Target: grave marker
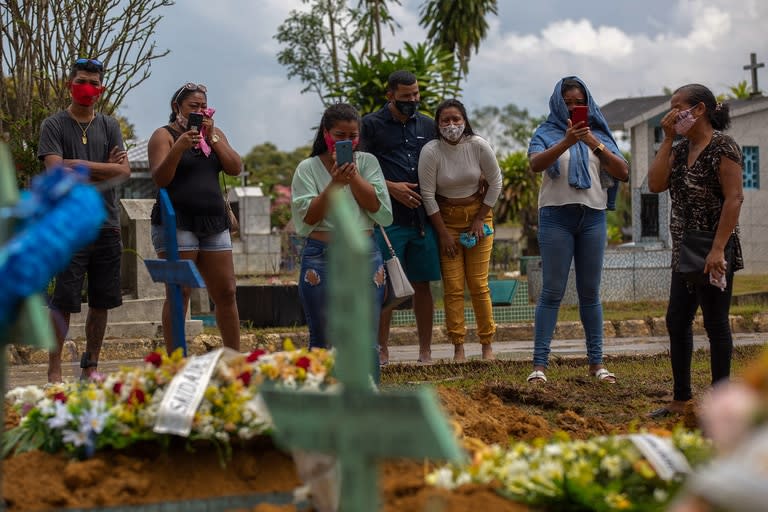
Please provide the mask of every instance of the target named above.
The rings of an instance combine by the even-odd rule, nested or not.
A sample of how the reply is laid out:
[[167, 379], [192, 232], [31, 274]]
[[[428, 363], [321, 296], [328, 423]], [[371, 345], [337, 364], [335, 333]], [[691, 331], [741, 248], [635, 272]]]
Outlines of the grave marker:
[[337, 228], [329, 248], [329, 323], [330, 339], [337, 348], [336, 367], [341, 390], [337, 393], [309, 392], [294, 392], [272, 389], [261, 391], [276, 426], [275, 438], [283, 445], [290, 448], [337, 455], [341, 470], [340, 510], [346, 512], [379, 510], [377, 459], [389, 457], [427, 458], [461, 461], [464, 457], [431, 389], [421, 387], [413, 391], [379, 393], [373, 389], [371, 375], [373, 368], [371, 353], [373, 345], [372, 316], [373, 310], [371, 293], [366, 293], [370, 284], [370, 240], [355, 221], [349, 206], [338, 192], [332, 197], [332, 218]]
[[162, 188], [159, 195], [161, 216], [166, 246], [166, 260], [150, 259], [144, 261], [152, 279], [156, 282], [164, 282], [169, 288], [169, 297], [171, 312], [173, 349], [182, 348], [183, 356], [187, 357], [187, 349], [184, 330], [185, 320], [182, 286], [194, 288], [204, 288], [205, 284], [193, 261], [189, 260], [179, 260], [176, 233], [176, 217], [166, 190]]

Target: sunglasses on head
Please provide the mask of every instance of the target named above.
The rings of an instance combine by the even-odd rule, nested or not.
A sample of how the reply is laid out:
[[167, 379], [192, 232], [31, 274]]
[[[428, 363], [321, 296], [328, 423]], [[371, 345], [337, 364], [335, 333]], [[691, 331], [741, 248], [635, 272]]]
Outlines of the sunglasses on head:
[[84, 58], [80, 58], [75, 61], [75, 65], [80, 65], [91, 64], [98, 68], [100, 72], [101, 71], [102, 71], [104, 67], [102, 62], [100, 60], [94, 59]]
[[178, 103], [179, 96], [181, 95], [183, 91], [187, 90], [188, 91], [198, 91], [203, 93], [207, 93], [207, 87], [202, 84], [197, 84], [190, 82], [188, 82], [181, 88], [174, 99], [174, 103]]

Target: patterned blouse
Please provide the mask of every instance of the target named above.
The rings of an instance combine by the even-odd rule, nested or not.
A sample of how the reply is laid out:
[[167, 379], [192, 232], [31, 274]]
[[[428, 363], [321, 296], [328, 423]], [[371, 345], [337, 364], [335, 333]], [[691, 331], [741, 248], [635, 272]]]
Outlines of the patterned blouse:
[[[722, 156], [732, 160], [742, 167], [742, 154], [740, 148], [731, 137], [715, 130], [710, 143], [700, 154], [690, 169], [687, 164], [689, 149], [689, 141], [685, 139], [673, 147], [673, 163], [669, 189], [671, 200], [671, 211], [670, 230], [673, 244], [672, 253], [672, 269], [677, 272], [679, 260], [679, 247], [684, 233], [687, 229], [710, 231], [716, 231], [720, 218], [724, 200], [718, 172]], [[728, 262], [730, 269], [736, 271], [744, 267], [739, 235], [738, 223], [729, 241], [733, 248], [733, 262]]]

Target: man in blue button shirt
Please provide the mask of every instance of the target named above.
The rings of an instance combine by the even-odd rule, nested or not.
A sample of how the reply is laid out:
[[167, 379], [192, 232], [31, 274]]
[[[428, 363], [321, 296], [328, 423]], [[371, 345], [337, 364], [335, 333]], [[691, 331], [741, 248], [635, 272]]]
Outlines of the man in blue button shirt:
[[[431, 343], [434, 307], [430, 281], [440, 280], [440, 264], [438, 247], [435, 235], [422, 204], [418, 180], [418, 160], [421, 149], [426, 143], [435, 138], [434, 120], [419, 112], [419, 87], [415, 75], [409, 71], [400, 70], [392, 73], [388, 79], [386, 95], [388, 102], [382, 109], [363, 117], [361, 132], [361, 149], [376, 156], [381, 166], [392, 202], [394, 221], [385, 231], [414, 289], [413, 306], [418, 331], [420, 351], [419, 358], [420, 362], [431, 362]], [[384, 309], [381, 314], [379, 329], [380, 359], [383, 365], [388, 359], [388, 339], [392, 314], [392, 309]], [[380, 233], [375, 229], [374, 234], [383, 254], [390, 254]]]

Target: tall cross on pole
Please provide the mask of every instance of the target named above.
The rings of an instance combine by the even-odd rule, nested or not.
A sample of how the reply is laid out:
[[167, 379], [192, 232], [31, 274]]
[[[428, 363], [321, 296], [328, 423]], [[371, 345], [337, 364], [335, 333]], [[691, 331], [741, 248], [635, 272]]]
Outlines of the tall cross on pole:
[[[0, 393], [5, 397], [6, 379], [6, 346], [14, 341], [23, 341], [41, 348], [50, 349], [55, 346], [54, 334], [47, 313], [45, 302], [40, 294], [25, 298], [19, 308], [16, 322], [8, 326], [0, 324]], [[19, 201], [19, 192], [17, 186], [15, 168], [6, 144], [0, 143], [0, 208], [11, 207]], [[14, 219], [0, 216], [0, 249], [12, 237], [14, 230]], [[4, 424], [4, 408], [0, 403], [0, 429]], [[0, 510], [4, 510], [2, 495], [0, 493]], [[0, 491], [2, 488], [2, 467], [0, 467]], [[0, 431], [0, 439], [2, 439], [2, 431]]]
[[173, 349], [181, 348], [185, 357], [187, 353], [187, 349], [184, 328], [185, 323], [184, 302], [182, 286], [197, 288], [204, 288], [205, 284], [193, 261], [189, 260], [179, 260], [176, 232], [176, 217], [166, 190], [161, 187], [159, 197], [162, 223], [164, 234], [166, 254], [166, 260], [145, 260], [145, 264], [150, 275], [154, 282], [163, 282], [167, 284], [169, 291], [169, 298], [171, 313]]
[[332, 198], [332, 219], [336, 228], [329, 249], [329, 335], [337, 349], [336, 368], [341, 390], [334, 393], [285, 391], [276, 389], [263, 389], [262, 394], [275, 424], [275, 436], [282, 445], [290, 448], [336, 455], [341, 469], [340, 511], [344, 512], [373, 511], [380, 509], [376, 459], [399, 457], [462, 461], [465, 457], [457, 442], [432, 390], [422, 386], [412, 391], [379, 393], [373, 389], [371, 378], [373, 360], [370, 356], [374, 340], [372, 325], [373, 305], [372, 294], [367, 292], [370, 286], [370, 238], [365, 236], [344, 196], [338, 191]]
[[757, 62], [756, 53], [750, 53], [750, 64], [743, 66], [743, 70], [751, 70], [752, 90], [750, 94], [752, 96], [757, 96], [761, 94], [758, 85], [757, 69], [764, 67], [766, 64]]

